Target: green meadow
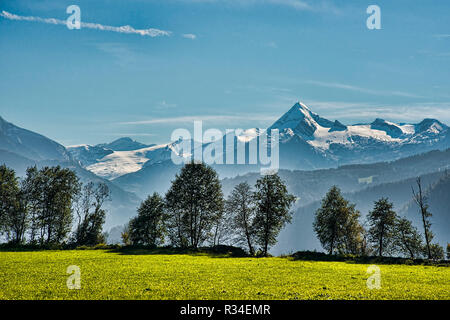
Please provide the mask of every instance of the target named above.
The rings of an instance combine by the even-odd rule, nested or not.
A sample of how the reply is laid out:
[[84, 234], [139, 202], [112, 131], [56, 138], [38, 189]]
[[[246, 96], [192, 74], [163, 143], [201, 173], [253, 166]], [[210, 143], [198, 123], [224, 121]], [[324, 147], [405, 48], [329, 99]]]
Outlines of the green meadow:
[[[378, 265], [381, 271], [381, 289], [367, 289], [366, 281], [370, 275], [367, 271], [368, 264], [360, 264], [348, 262], [334, 262], [302, 261], [284, 257], [254, 258], [239, 258], [208, 254], [154, 254], [150, 251], [140, 250], [127, 252], [100, 250], [57, 251], [0, 252], [0, 299], [258, 299], [450, 299], [450, 267], [441, 266], [405, 265]], [[66, 272], [69, 265], [79, 266], [81, 271], [81, 289], [69, 290], [66, 283], [69, 276]]]

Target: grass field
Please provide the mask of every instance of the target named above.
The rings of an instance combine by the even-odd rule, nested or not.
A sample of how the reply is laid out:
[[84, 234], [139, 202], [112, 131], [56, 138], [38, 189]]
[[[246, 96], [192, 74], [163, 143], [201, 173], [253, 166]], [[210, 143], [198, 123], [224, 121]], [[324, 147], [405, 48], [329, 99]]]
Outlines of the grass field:
[[[381, 272], [381, 289], [368, 290], [366, 280], [370, 275], [366, 273], [368, 265], [343, 262], [294, 261], [288, 258], [235, 258], [201, 254], [188, 255], [166, 254], [149, 254], [145, 251], [124, 253], [101, 250], [76, 250], [64, 251], [0, 252], [0, 299], [450, 299], [450, 268], [433, 266], [379, 265]], [[69, 265], [78, 265], [81, 270], [81, 290], [68, 290], [66, 283], [68, 276], [66, 270]]]

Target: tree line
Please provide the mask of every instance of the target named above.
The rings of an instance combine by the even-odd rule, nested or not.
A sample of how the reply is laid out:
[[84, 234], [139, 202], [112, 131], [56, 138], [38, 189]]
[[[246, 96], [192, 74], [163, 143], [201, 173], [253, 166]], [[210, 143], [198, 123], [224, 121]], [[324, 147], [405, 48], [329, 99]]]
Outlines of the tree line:
[[295, 201], [295, 197], [287, 192], [287, 188], [278, 175], [265, 175], [256, 182], [254, 189], [247, 183], [241, 183], [235, 187], [228, 199], [224, 199], [221, 185], [217, 173], [210, 167], [203, 163], [196, 163], [192, 162], [185, 165], [176, 176], [164, 197], [156, 193], [148, 197], [138, 208], [137, 216], [131, 219], [122, 235], [123, 243], [134, 245], [159, 246], [167, 242], [172, 246], [182, 248], [198, 248], [203, 245], [238, 244], [245, 246], [250, 254], [267, 255], [269, 248], [275, 244], [278, 235], [285, 224], [290, 222], [292, 218], [291, 207]]
[[[431, 259], [444, 259], [444, 249], [437, 243], [433, 243], [433, 233], [431, 229], [430, 214], [426, 196], [423, 191], [421, 180], [417, 178], [417, 191], [413, 188], [413, 198], [419, 208], [420, 215], [423, 225], [423, 236], [408, 218], [398, 216], [388, 198], [382, 198], [374, 202], [373, 208], [369, 213], [364, 224], [360, 224], [360, 212], [356, 210], [355, 205], [344, 199], [338, 187], [333, 186], [322, 200], [321, 207], [316, 211], [313, 226], [315, 232], [323, 248], [330, 254], [342, 254], [386, 256], [401, 255], [414, 259], [424, 257]], [[449, 253], [449, 246], [447, 246], [447, 256]]]
[[[283, 227], [292, 220], [291, 208], [296, 201], [295, 197], [287, 191], [287, 187], [277, 174], [262, 176], [253, 187], [246, 182], [236, 185], [228, 197], [224, 198], [220, 181], [215, 170], [203, 163], [192, 162], [185, 165], [172, 182], [170, 188], [164, 196], [154, 193], [142, 202], [135, 217], [131, 218], [122, 233], [123, 244], [155, 247], [167, 244], [173, 247], [195, 249], [205, 245], [216, 246], [223, 244], [244, 247], [249, 254], [267, 256], [270, 248], [276, 244], [277, 238]], [[3, 165], [0, 169], [0, 233], [13, 245], [28, 244], [46, 246], [54, 244], [85, 245], [91, 246], [106, 242], [106, 236], [102, 231], [106, 215], [104, 204], [110, 197], [109, 188], [104, 184], [87, 183], [83, 185], [72, 170], [58, 166], [39, 169], [35, 166], [28, 168], [24, 179], [19, 179], [13, 170]], [[413, 188], [413, 199], [418, 206], [423, 228], [423, 235], [407, 218], [398, 216], [388, 198], [382, 198], [375, 202], [365, 221], [361, 224], [361, 215], [354, 205], [343, 197], [339, 188], [333, 185], [322, 200], [321, 206], [315, 213], [313, 228], [323, 248], [331, 254], [373, 255], [384, 256], [400, 255], [414, 258], [443, 259], [445, 250], [433, 240], [430, 219], [431, 215], [420, 179], [417, 179], [417, 190]], [[450, 247], [447, 245], [447, 257], [450, 253]]]
[[28, 244], [42, 246], [70, 244], [77, 245], [94, 245], [105, 242], [105, 236], [102, 231], [106, 216], [106, 212], [102, 207], [104, 203], [109, 197], [109, 189], [104, 183], [96, 184], [91, 182], [83, 185], [73, 170], [59, 166], [38, 168], [36, 166], [28, 168], [23, 179], [17, 177], [14, 170], [2, 165], [0, 169], [0, 232], [8, 242], [14, 245]]
[[[197, 248], [205, 244], [215, 246], [220, 244], [237, 245], [245, 248], [250, 255], [267, 255], [270, 247], [276, 244], [277, 237], [284, 226], [292, 220], [290, 209], [296, 200], [294, 196], [288, 193], [286, 186], [277, 174], [263, 176], [258, 180], [253, 188], [246, 182], [236, 185], [228, 197], [224, 199], [220, 182], [216, 173], [212, 168], [202, 163], [191, 163], [185, 165], [177, 175], [164, 197], [156, 193], [148, 197], [139, 207], [137, 216], [131, 219], [122, 234], [123, 243], [131, 245], [140, 245], [157, 247], [167, 243], [172, 246], [183, 248]], [[374, 255], [383, 256], [403, 255], [412, 259], [423, 257], [430, 259], [444, 259], [444, 249], [438, 244], [432, 242], [433, 234], [431, 230], [430, 213], [420, 179], [417, 182], [418, 190], [413, 190], [414, 199], [419, 207], [424, 230], [424, 237], [408, 219], [398, 216], [388, 198], [382, 198], [375, 202], [365, 221], [361, 223], [361, 215], [354, 205], [343, 197], [339, 188], [334, 185], [322, 200], [322, 205], [315, 213], [313, 228], [322, 246], [330, 254]]]

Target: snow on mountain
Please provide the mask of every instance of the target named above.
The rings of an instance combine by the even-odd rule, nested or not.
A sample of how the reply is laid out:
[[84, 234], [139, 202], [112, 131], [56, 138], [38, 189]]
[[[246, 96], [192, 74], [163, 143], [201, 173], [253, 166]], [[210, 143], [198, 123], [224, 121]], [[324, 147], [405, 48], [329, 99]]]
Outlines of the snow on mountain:
[[[104, 144], [93, 146], [84, 145], [68, 147], [69, 151], [73, 157], [77, 159], [84, 165], [86, 169], [101, 177], [111, 180], [125, 174], [135, 172], [139, 170], [146, 164], [152, 164], [168, 160], [170, 160], [173, 152], [178, 156], [178, 146], [180, 141], [159, 145], [154, 145], [127, 151], [115, 151], [104, 148], [109, 144]], [[136, 142], [138, 146], [143, 144]], [[188, 154], [183, 156], [190, 156]]]
[[73, 146], [69, 146], [66, 148], [73, 158], [77, 160], [83, 166], [88, 166], [97, 163], [101, 159], [110, 154], [114, 153], [114, 151], [103, 147], [98, 146], [82, 145], [75, 145]]
[[[280, 168], [307, 170], [334, 167], [344, 164], [363, 163], [369, 163], [381, 161], [388, 161], [436, 149], [444, 149], [449, 147], [449, 131], [446, 125], [434, 119], [425, 119], [417, 124], [399, 124], [379, 118], [370, 123], [362, 124], [346, 125], [336, 120], [332, 121], [322, 117], [310, 110], [304, 103], [298, 102], [267, 129], [278, 129], [280, 133]], [[104, 178], [113, 179], [149, 168], [156, 164], [169, 163], [173, 151], [177, 156], [190, 157], [189, 153], [183, 155], [179, 154], [180, 141], [156, 146], [147, 146], [141, 148], [141, 144], [128, 138], [122, 138], [110, 144], [103, 144], [95, 146], [81, 146], [68, 148], [73, 157], [79, 160], [87, 169]], [[225, 149], [216, 150], [216, 156], [221, 157], [225, 153], [234, 152], [261, 135], [265, 130], [256, 128], [241, 131], [235, 138], [233, 134], [224, 135], [221, 141], [215, 142], [222, 147], [223, 140], [227, 141]], [[229, 173], [242, 174], [248, 169], [228, 166], [225, 170]], [[209, 143], [200, 147], [204, 150], [210, 151]], [[132, 177], [120, 179], [132, 184]], [[225, 172], [224, 168], [219, 168], [219, 172]], [[256, 170], [249, 166], [248, 170]], [[234, 140], [234, 144], [227, 143]], [[134, 147], [137, 149], [127, 150]]]
[[116, 140], [110, 143], [102, 144], [97, 145], [97, 147], [101, 147], [105, 149], [109, 149], [115, 151], [130, 151], [144, 148], [154, 146], [152, 145], [148, 145], [135, 141], [128, 137], [124, 137]]
[[332, 145], [339, 145], [346, 148], [355, 148], [379, 144], [383, 144], [393, 146], [397, 146], [417, 143], [421, 143], [428, 139], [439, 139], [441, 134], [448, 132], [448, 127], [437, 120], [433, 119], [426, 119], [418, 124], [398, 124], [378, 118], [370, 124], [344, 125], [338, 121], [333, 122], [321, 117], [310, 110], [305, 104], [298, 102], [291, 109], [272, 125], [269, 129], [277, 129], [280, 131], [281, 143], [287, 142], [295, 136], [300, 137], [313, 147], [328, 151]]
[[[105, 202], [105, 207], [108, 213], [106, 219], [106, 227], [110, 227], [119, 223], [123, 223], [125, 219], [135, 214], [135, 209], [141, 200], [136, 195], [125, 191], [112, 182], [99, 177], [90, 171], [80, 165], [80, 161], [75, 161], [73, 154], [67, 151], [65, 147], [58, 143], [42, 135], [19, 127], [0, 118], [0, 164], [4, 164], [16, 171], [17, 176], [23, 177], [26, 172], [26, 168], [33, 166], [40, 168], [46, 166], [59, 166], [73, 170], [83, 183], [91, 182], [98, 183], [104, 183], [110, 188], [112, 201]], [[78, 151], [84, 149], [89, 150], [88, 146], [77, 146]]]

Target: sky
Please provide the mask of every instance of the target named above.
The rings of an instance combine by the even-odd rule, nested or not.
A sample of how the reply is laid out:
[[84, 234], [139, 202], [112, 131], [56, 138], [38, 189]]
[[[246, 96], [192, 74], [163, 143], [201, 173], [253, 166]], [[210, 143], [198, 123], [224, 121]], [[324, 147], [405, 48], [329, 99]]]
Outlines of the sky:
[[[384, 0], [157, 0], [42, 0], [0, 0], [0, 116], [12, 123], [40, 133], [65, 145], [96, 144], [127, 136], [144, 143], [169, 143], [172, 131], [179, 128], [193, 129], [193, 120], [202, 120], [204, 128], [235, 128], [268, 127], [297, 101], [301, 101], [323, 117], [349, 124], [372, 122], [376, 117], [392, 121], [415, 123], [425, 118], [436, 118], [450, 125], [450, 1]], [[81, 12], [81, 29], [70, 30], [64, 23], [70, 15], [65, 11], [69, 5], [79, 5]], [[368, 5], [379, 5], [381, 12], [381, 29], [369, 30], [366, 25]]]

